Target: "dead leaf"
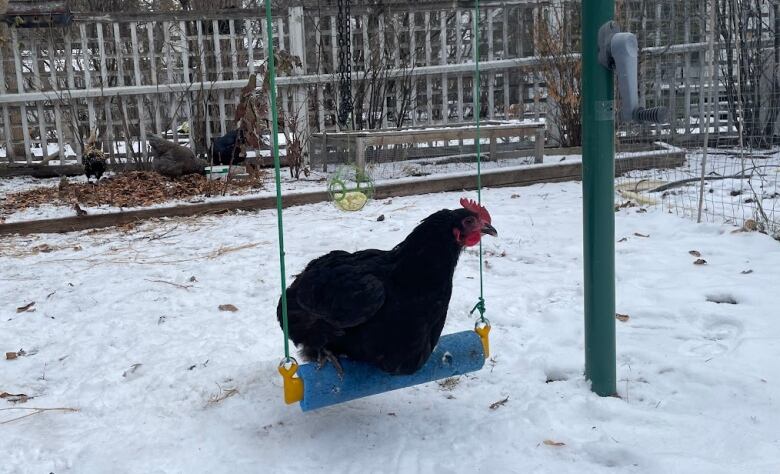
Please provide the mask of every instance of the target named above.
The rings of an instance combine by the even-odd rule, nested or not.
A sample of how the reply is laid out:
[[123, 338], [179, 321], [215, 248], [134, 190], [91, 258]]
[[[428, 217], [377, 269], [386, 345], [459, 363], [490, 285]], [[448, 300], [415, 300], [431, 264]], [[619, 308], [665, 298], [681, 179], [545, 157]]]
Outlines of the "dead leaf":
[[17, 358], [18, 356], [19, 355], [15, 352], [6, 352], [5, 356], [7, 360], [13, 360]]
[[512, 199], [516, 199], [520, 197], [520, 195], [518, 194], [513, 194], [509, 197]]
[[628, 240], [627, 237], [624, 237], [618, 240], [619, 243], [624, 242], [626, 242]]
[[33, 301], [16, 309], [16, 312], [19, 313], [25, 312], [30, 310], [36, 303]]
[[690, 249], [689, 254], [695, 257], [701, 257], [701, 253], [699, 251], [695, 250], [691, 250]]
[[635, 232], [634, 235], [638, 237], [649, 238], [650, 236], [649, 234], [645, 235], [638, 232]]
[[749, 270], [744, 270], [740, 273], [743, 274], [749, 274], [753, 273], [753, 270], [751, 269], [747, 269]]
[[624, 322], [628, 321], [630, 317], [628, 314], [626, 314], [616, 313], [616, 317], [619, 321]]
[[231, 304], [222, 304], [224, 305], [219, 305], [219, 310], [222, 311], [237, 312], [239, 309], [235, 306]]
[[565, 443], [561, 442], [557, 442], [549, 439], [547, 439], [542, 442], [546, 445], [558, 447], [565, 446]]
[[0, 393], [0, 398], [6, 400], [11, 403], [26, 403], [31, 397], [25, 394], [13, 394], [5, 392]]
[[509, 397], [507, 395], [507, 397], [503, 399], [493, 403], [489, 406], [489, 409], [494, 410], [504, 405], [508, 402]]
[[706, 260], [700, 258], [693, 262], [696, 265], [703, 265], [707, 263]]

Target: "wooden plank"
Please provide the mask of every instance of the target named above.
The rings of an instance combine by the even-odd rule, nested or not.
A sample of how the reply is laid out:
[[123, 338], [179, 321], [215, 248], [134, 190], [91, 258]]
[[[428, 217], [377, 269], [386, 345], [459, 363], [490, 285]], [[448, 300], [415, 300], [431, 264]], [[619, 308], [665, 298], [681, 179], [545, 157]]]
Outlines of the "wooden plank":
[[[508, 26], [509, 8], [505, 6], [502, 9], [502, 40], [503, 54], [502, 59], [507, 59], [509, 55]], [[509, 119], [509, 108], [511, 99], [510, 96], [510, 83], [508, 75], [508, 71], [503, 71], [502, 74], [503, 100], [504, 99], [503, 103], [504, 119]]]
[[[172, 26], [170, 22], [164, 22], [163, 25], [164, 51], [165, 49], [166, 75], [168, 84], [173, 83], [174, 79], [175, 62], [173, 54], [173, 45], [171, 38], [170, 30]], [[168, 116], [168, 120], [165, 125], [171, 128], [174, 143], [179, 143], [178, 130], [178, 122], [177, 118], [179, 101], [184, 97], [178, 98], [176, 93], [171, 93]]]
[[[139, 145], [140, 151], [144, 159], [148, 159], [144, 100], [143, 96], [137, 94], [136, 99], [139, 128]], [[136, 22], [130, 23], [132, 55], [135, 80], [135, 86], [142, 86], [142, 78], [140, 68], [139, 45]]]
[[[426, 66], [421, 66], [412, 70], [405, 68], [401, 70], [389, 69], [387, 73], [391, 76], [402, 74], [417, 77], [438, 74], [459, 74], [472, 75], [474, 65], [470, 62], [459, 64], [454, 64]], [[79, 89], [69, 92], [69, 97], [76, 99], [81, 98], [94, 97], [150, 94], [159, 92], [158, 87], [150, 85], [132, 86], [115, 87], [105, 90], [94, 88], [90, 90]], [[529, 57], [505, 60], [483, 61], [480, 66], [481, 72], [487, 72], [493, 70], [506, 70], [513, 71], [519, 69], [525, 70], [539, 65], [540, 58]], [[330, 83], [333, 79], [333, 73], [311, 74], [299, 76], [279, 76], [276, 84], [280, 86], [307, 85], [314, 85], [318, 83]], [[56, 93], [50, 92], [32, 92], [20, 94], [7, 94], [0, 97], [0, 104], [7, 104], [23, 102], [48, 101], [57, 98]], [[218, 83], [208, 84], [207, 90], [234, 89], [240, 89], [246, 85], [246, 81], [241, 80], [237, 81], [227, 80]], [[183, 92], [191, 89], [192, 83], [165, 84], [165, 91], [170, 92]], [[365, 74], [361, 71], [355, 71], [352, 75], [352, 80], [364, 80]], [[573, 61], [579, 58], [579, 53], [573, 53], [567, 57]], [[653, 48], [646, 48], [643, 52], [647, 53]]]
[[[417, 66], [416, 41], [416, 15], [414, 11], [408, 12], [409, 30], [410, 66], [412, 70]], [[411, 77], [411, 93], [410, 102], [412, 125], [417, 126], [417, 77]]]
[[[368, 15], [364, 15], [361, 17], [362, 25], [363, 55], [363, 71], [364, 73], [372, 67], [372, 55], [369, 40], [369, 22], [370, 20]], [[375, 84], [374, 81], [365, 81], [366, 87], [365, 96], [367, 101], [365, 106], [369, 113], [373, 113], [374, 109], [370, 105], [373, 97]], [[367, 123], [366, 128], [373, 119], [372, 117], [367, 117], [366, 121]]]
[[[487, 9], [485, 14], [487, 23], [487, 42], [488, 46], [487, 57], [488, 61], [492, 61], [494, 58], [494, 40], [493, 9]], [[494, 119], [495, 99], [495, 73], [491, 71], [488, 74], [488, 119]]]
[[[123, 53], [123, 44], [121, 36], [120, 27], [119, 23], [113, 23], [113, 28], [115, 47], [117, 71], [117, 83], [119, 87], [124, 86], [125, 82], [125, 59]], [[129, 123], [130, 117], [126, 102], [123, 97], [119, 97], [119, 105], [122, 115], [121, 122], [126, 116]], [[122, 128], [121, 136], [125, 138], [126, 155], [129, 161], [131, 154], [126, 151], [132, 149], [132, 136], [127, 136], [127, 132]]]
[[[15, 157], [14, 155], [12, 135], [12, 124], [11, 124], [9, 108], [6, 104], [3, 104], [2, 109], [3, 114], [4, 134], [5, 140], [6, 158], [9, 163], [13, 163]], [[3, 96], [7, 92], [4, 66], [5, 60], [3, 53], [4, 48], [0, 48], [0, 96]]]
[[[86, 31], [86, 24], [79, 24], [80, 40], [80, 46], [83, 59], [83, 71], [85, 87], [86, 90], [92, 89], [91, 60], [89, 49], [88, 37]], [[88, 126], [90, 133], [97, 127], [97, 121], [95, 109], [94, 99], [88, 97], [87, 101], [88, 117]]]
[[[98, 50], [100, 58], [100, 88], [104, 89], [110, 87], [108, 76], [106, 58], [106, 51], [104, 39], [104, 27], [103, 23], [97, 23], [96, 26], [98, 46]], [[105, 142], [108, 146], [109, 157], [111, 162], [115, 163], [113, 125], [110, 99], [106, 97], [103, 101], [106, 124], [105, 130], [101, 131], [101, 136], [105, 136]], [[58, 127], [58, 135], [60, 134]], [[55, 114], [57, 113], [55, 108]]]
[[[38, 116], [38, 132], [40, 136], [39, 143], [40, 147], [41, 147], [42, 159], [46, 159], [48, 155], [48, 148], [47, 131], [44, 107], [42, 102], [37, 102], [36, 105]], [[36, 42], [31, 45], [30, 51], [34, 82], [34, 87], [39, 90], [44, 89], [39, 63], [39, 43]]]
[[[440, 64], [443, 66], [447, 65], [448, 61], [447, 40], [447, 17], [445, 14], [441, 14], [440, 21]], [[441, 76], [442, 112], [442, 123], [446, 125], [449, 119], [449, 106], [448, 75], [444, 72]]]
[[[168, 217], [185, 217], [226, 211], [247, 210], [267, 210], [276, 208], [276, 199], [273, 195], [233, 201], [224, 201], [103, 214], [91, 214], [84, 216], [0, 224], [0, 235], [43, 233], [59, 233], [117, 226], [149, 219]], [[482, 184], [486, 187], [524, 186], [546, 182], [580, 181], [582, 172], [580, 161], [573, 163], [526, 166], [489, 170], [482, 173]], [[428, 176], [423, 179], [415, 178], [394, 180], [376, 185], [374, 199], [456, 191], [473, 190], [476, 185], [475, 173], [465, 173], [460, 175]], [[616, 169], [624, 173], [632, 170], [681, 166], [685, 154], [677, 152], [660, 156], [652, 154], [616, 158]], [[329, 200], [327, 191], [290, 193], [283, 197], [283, 208], [317, 203]]]
[[[67, 95], [62, 96], [68, 100], [68, 105], [70, 109], [70, 118], [68, 126], [72, 128], [76, 134], [78, 130], [78, 116], [79, 100], [73, 101], [72, 94], [76, 88], [75, 81], [76, 83], [75, 75], [73, 71], [73, 40], [70, 35], [70, 28], [65, 31], [65, 76], [68, 87]], [[71, 147], [77, 147], [73, 150], [76, 154], [76, 161], [81, 164], [81, 151], [79, 142], [74, 135]], [[59, 129], [63, 131], [66, 129]]]
[[334, 126], [337, 131], [339, 129], [338, 118], [338, 113], [341, 101], [341, 97], [339, 77], [338, 43], [337, 30], [337, 18], [335, 15], [330, 17], [331, 56], [332, 73], [334, 82], [333, 83], [332, 94], [334, 98], [334, 106], [333, 115], [336, 117]]
[[254, 40], [255, 42], [253, 31], [253, 19], [245, 19], [244, 21], [247, 46], [247, 63], [248, 72], [250, 75], [255, 73], [254, 56]]
[[285, 40], [285, 36], [284, 19], [281, 15], [276, 19], [277, 33], [274, 37], [278, 42], [278, 49], [282, 50], [287, 50], [287, 43]]
[[[32, 164], [32, 146], [28, 123], [26, 103], [20, 104], [23, 133], [25, 148], [25, 153], [27, 164]], [[25, 92], [25, 85], [21, 57], [21, 53], [19, 48], [13, 48], [15, 70], [16, 74], [17, 88], [20, 93]], [[12, 45], [13, 44], [18, 46], [19, 42], [16, 28], [10, 28]]]
[[[384, 57], [385, 45], [385, 13], [379, 16], [378, 22], [379, 26], [378, 30], [379, 34], [380, 54], [381, 62], [386, 63], [388, 59]], [[388, 121], [387, 114], [388, 116], [387, 103], [387, 84], [385, 82], [383, 96], [381, 97], [382, 103], [382, 128], [388, 128]]]
[[[212, 140], [210, 113], [210, 106], [209, 102], [210, 92], [207, 92], [205, 85], [209, 82], [208, 75], [207, 77], [208, 70], [205, 53], [203, 28], [201, 20], [196, 22], [197, 36], [197, 41], [200, 59], [201, 81], [200, 85], [201, 89], [202, 99], [204, 107], [205, 127], [206, 144], [210, 144]], [[190, 126], [190, 133], [195, 129], [195, 125], [191, 121]]]
[[[655, 63], [655, 77], [654, 81], [655, 97], [655, 106], [662, 106], [661, 62], [660, 58], [656, 58]], [[655, 46], [661, 46], [661, 23], [662, 3], [656, 3], [655, 6]], [[655, 125], [656, 136], [660, 138], [664, 125], [660, 124]], [[672, 129], [674, 124], [672, 119]]]
[[[691, 84], [690, 80], [691, 72], [691, 53], [684, 53], [684, 66], [683, 70], [684, 88], [684, 132], [686, 139], [690, 139], [691, 131]], [[684, 18], [683, 33], [684, 41], [686, 42], [690, 40], [690, 23], [689, 2], [684, 2]]]
[[[216, 77], [214, 82], [221, 81], [224, 79], [224, 73], [222, 61], [221, 36], [219, 29], [219, 23], [216, 19], [212, 21], [212, 35], [214, 47], [214, 59], [216, 67]], [[217, 95], [219, 117], [220, 135], [223, 135], [227, 133], [226, 106], [225, 94], [224, 90], [218, 90]]]
[[[425, 65], [428, 66], [432, 64], [431, 23], [430, 12], [426, 11], [424, 14], [425, 36]], [[426, 122], [429, 126], [434, 124], [433, 117], [433, 91], [432, 78], [429, 74], [425, 76], [426, 84]]]
[[[238, 52], [236, 40], [236, 34], [235, 21], [231, 19], [229, 22], [229, 43], [230, 49], [231, 69], [232, 75], [231, 79], [236, 80], [240, 79], [239, 73], [238, 56]], [[237, 99], [241, 98], [237, 96]]]
[[[399, 17], [397, 13], [393, 13], [391, 17], [393, 28], [393, 35], [394, 39], [393, 50], [393, 58], [395, 70], [400, 70], [401, 66], [401, 26], [399, 21]], [[404, 118], [402, 115], [401, 104], [403, 100], [402, 93], [403, 80], [396, 79], [395, 84], [395, 126], [398, 127], [398, 126], [402, 127], [404, 123]], [[404, 67], [404, 71], [401, 72], [401, 75], [405, 75], [409, 67]]]
[[186, 112], [188, 123], [188, 130], [189, 145], [191, 149], [195, 150], [195, 144], [194, 140], [196, 134], [194, 128], [193, 116], [192, 93], [191, 94], [192, 85], [195, 81], [191, 74], [189, 64], [190, 44], [185, 23], [180, 21], [181, 39], [181, 50], [183, 73], [186, 83], [188, 83], [188, 88], [185, 92]]
[[[323, 87], [323, 83], [317, 83], [316, 87], [317, 113], [318, 131], [323, 132], [325, 131], [325, 108]], [[323, 59], [320, 53], [323, 51], [322, 44], [321, 27], [320, 29], [321, 19], [318, 15], [314, 19], [315, 43], [317, 54], [317, 74], [323, 74]]]
[[[157, 23], [147, 24], [148, 53], [148, 57], [150, 65], [150, 78], [152, 85], [157, 86], [158, 84], [158, 70], [156, 50], [156, 46], [154, 38], [154, 30], [157, 24]], [[154, 112], [155, 125], [155, 129], [158, 134], [164, 133], [161, 116], [160, 107], [160, 100], [161, 96], [159, 93], [151, 95], [151, 99]]]
[[[462, 28], [462, 18], [460, 9], [456, 9], [455, 18], [455, 32], [456, 44], [455, 59], [456, 63], [461, 63], [463, 60]], [[463, 74], [458, 74], [456, 79], [457, 83], [457, 102], [456, 109], [458, 122], [463, 123], [464, 121], [464, 107]], [[461, 140], [460, 146], [464, 145]]]

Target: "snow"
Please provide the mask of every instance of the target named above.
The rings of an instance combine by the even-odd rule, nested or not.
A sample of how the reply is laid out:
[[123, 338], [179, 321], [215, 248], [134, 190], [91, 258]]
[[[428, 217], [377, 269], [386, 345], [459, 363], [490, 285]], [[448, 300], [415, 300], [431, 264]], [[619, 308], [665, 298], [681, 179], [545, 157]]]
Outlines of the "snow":
[[[0, 239], [0, 309], [0, 350], [28, 352], [14, 361], [0, 360], [0, 390], [35, 397], [17, 406], [0, 399], [0, 407], [71, 407], [79, 412], [47, 412], [2, 425], [1, 472], [103, 473], [240, 472], [534, 472], [567, 473], [598, 472], [777, 473], [780, 459], [780, 331], [775, 319], [780, 302], [780, 254], [777, 242], [762, 234], [735, 232], [732, 226], [693, 223], [654, 207], [640, 214], [635, 207], [616, 212], [617, 311], [631, 317], [617, 323], [619, 398], [601, 398], [590, 392], [583, 375], [581, 188], [578, 182], [485, 190], [483, 196], [500, 236], [486, 239], [486, 298], [494, 358], [480, 371], [444, 385], [430, 383], [308, 413], [283, 403], [277, 365], [282, 355], [282, 336], [274, 315], [279, 291], [275, 215], [272, 211], [146, 222], [131, 229], [10, 237]], [[456, 207], [460, 192], [371, 201], [362, 212], [344, 213], [327, 203], [285, 210], [288, 275], [294, 275], [311, 259], [333, 249], [389, 248], [402, 239], [420, 219], [443, 207]], [[469, 312], [478, 297], [478, 257], [468, 250], [457, 268], [446, 333], [468, 329], [474, 324]], [[707, 265], [694, 265], [690, 249], [700, 251]], [[16, 308], [34, 301], [35, 312], [16, 313]], [[240, 310], [222, 313], [217, 306], [230, 303]], [[22, 413], [2, 410], [0, 420], [8, 420]], [[729, 297], [738, 304], [707, 302]], [[489, 405], [509, 397], [505, 404], [491, 410]], [[53, 252], [33, 251], [46, 243]]]

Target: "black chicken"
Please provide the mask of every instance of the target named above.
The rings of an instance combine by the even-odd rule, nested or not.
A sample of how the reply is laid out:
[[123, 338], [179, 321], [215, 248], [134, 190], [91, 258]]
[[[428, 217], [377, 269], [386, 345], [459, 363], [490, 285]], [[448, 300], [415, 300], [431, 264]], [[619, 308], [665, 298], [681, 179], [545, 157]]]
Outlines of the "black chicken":
[[97, 129], [93, 129], [88, 137], [85, 141], [82, 158], [83, 168], [88, 182], [90, 182], [90, 178], [94, 176], [97, 183], [106, 171], [106, 162], [105, 155], [101, 149], [97, 146]]
[[90, 177], [94, 176], [98, 182], [106, 170], [106, 161], [104, 155], [97, 150], [91, 150], [83, 156], [84, 175], [85, 174], [89, 183]]
[[[333, 251], [310, 262], [289, 287], [287, 294], [289, 334], [293, 342], [302, 349], [304, 360], [316, 360], [321, 365], [330, 360], [341, 374], [337, 357], [342, 356], [374, 364], [389, 374], [411, 374], [418, 370], [428, 359], [438, 341], [445, 322], [452, 290], [452, 278], [460, 255], [464, 248], [478, 244], [483, 234], [498, 236], [488, 211], [473, 201], [461, 199], [462, 209], [438, 211], [422, 221], [405, 240], [389, 251], [371, 249], [355, 252]], [[281, 324], [281, 298], [276, 311]]]
[[243, 131], [239, 130], [234, 130], [221, 137], [214, 139], [209, 150], [211, 160], [214, 165], [236, 165], [242, 163], [245, 159], [241, 152], [246, 142]]

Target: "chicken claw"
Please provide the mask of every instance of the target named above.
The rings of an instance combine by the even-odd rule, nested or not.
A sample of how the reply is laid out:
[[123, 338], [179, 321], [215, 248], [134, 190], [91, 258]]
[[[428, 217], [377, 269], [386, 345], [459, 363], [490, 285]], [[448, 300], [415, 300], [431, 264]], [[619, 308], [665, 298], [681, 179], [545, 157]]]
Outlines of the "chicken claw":
[[330, 351], [326, 349], [320, 349], [318, 356], [318, 365], [317, 370], [320, 370], [327, 362], [331, 362], [335, 369], [340, 379], [343, 380], [344, 373], [343, 369], [336, 356]]

